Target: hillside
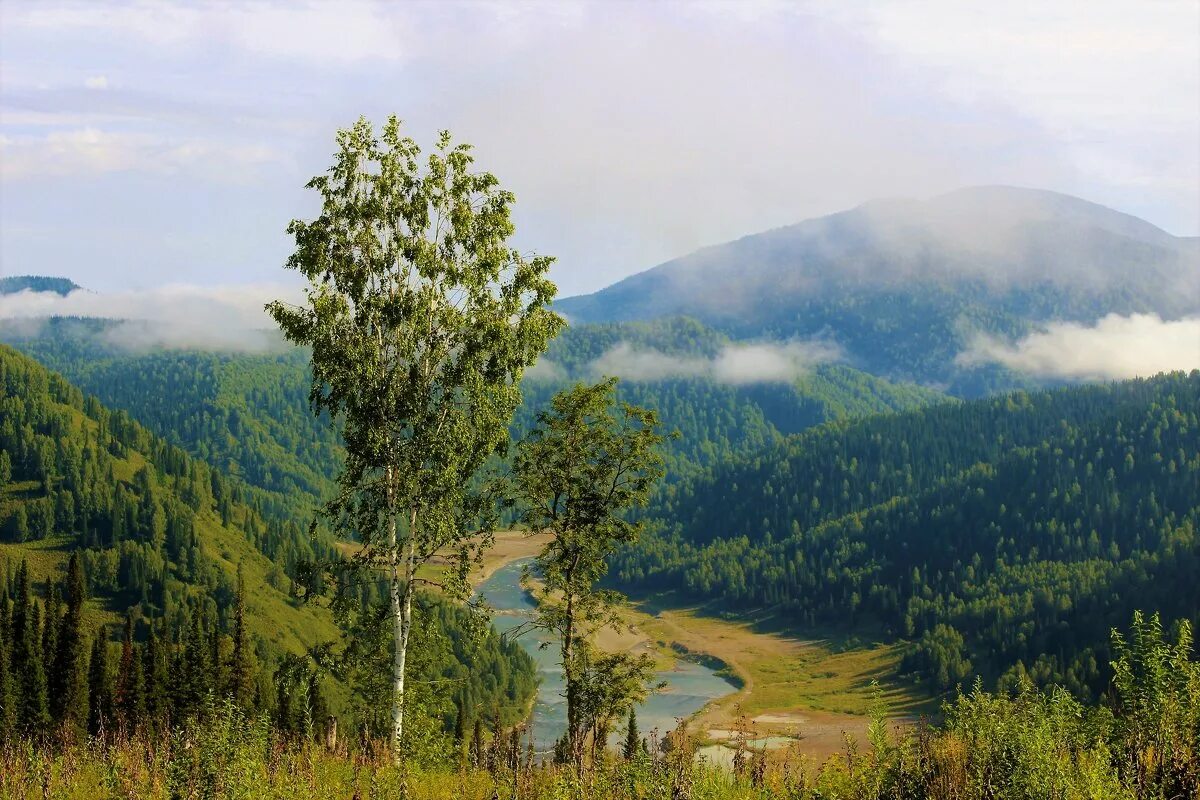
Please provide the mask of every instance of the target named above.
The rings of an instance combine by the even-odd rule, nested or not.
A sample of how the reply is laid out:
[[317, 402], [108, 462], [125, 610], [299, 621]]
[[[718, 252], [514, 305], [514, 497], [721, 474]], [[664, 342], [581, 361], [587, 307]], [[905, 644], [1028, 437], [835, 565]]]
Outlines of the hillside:
[[663, 530], [620, 558], [615, 576], [627, 588], [651, 585], [717, 601], [725, 608], [777, 607], [783, 625], [796, 631], [818, 623], [882, 623], [892, 636], [918, 640], [908, 664], [942, 690], [979, 672], [990, 680], [1029, 672], [1041, 683], [1059, 682], [1084, 695], [1101, 690], [1106, 680], [1108, 632], [1138, 608], [1161, 611], [1165, 619], [1200, 617], [1200, 603], [1191, 585], [1200, 566], [1200, 372], [1130, 382], [1015, 395], [823, 426], [789, 439], [778, 448], [721, 466], [669, 490], [647, 514], [663, 521]]
[[953, 361], [976, 331], [1014, 338], [1049, 320], [1094, 321], [1106, 314], [1156, 313], [1169, 320], [1200, 312], [1200, 250], [1195, 239], [1175, 237], [1139, 219], [1067, 195], [1008, 187], [977, 187], [929, 199], [875, 201], [847, 211], [706, 248], [632, 276], [594, 294], [562, 299], [555, 307], [575, 322], [646, 320], [681, 314], [691, 316], [738, 337], [822, 337], [838, 342], [851, 365], [885, 377], [948, 385], [955, 393], [973, 395], [1023, 382], [999, 367], [961, 367]]
[[[102, 320], [50, 319], [32, 336], [8, 332], [7, 341], [101, 399], [108, 406], [125, 410], [161, 437], [265, 493], [261, 502], [302, 516], [311, 509], [314, 499], [327, 497], [342, 454], [329, 419], [309, 413], [307, 355], [298, 350], [272, 356], [194, 351], [126, 352], [107, 345], [99, 334], [108, 323]], [[838, 364], [822, 364], [798, 373], [793, 380], [734, 385], [704, 376], [625, 379], [621, 386], [622, 399], [657, 409], [665, 425], [682, 433], [669, 455], [673, 479], [731, 455], [753, 452], [778, 441], [780, 437], [831, 420], [917, 407], [942, 398], [938, 392], [909, 384], [895, 384]], [[552, 345], [541, 365], [522, 385], [527, 399], [513, 426], [516, 431], [524, 429], [553, 393], [572, 381], [599, 379], [604, 355], [624, 343], [672, 357], [709, 358], [730, 342], [728, 337], [691, 319], [670, 319], [648, 324], [577, 326], [569, 328]]]
[[[85, 577], [89, 626], [119, 623], [129, 614], [139, 624], [182, 635], [194, 624], [209, 627], [214, 643], [233, 634], [238, 574], [245, 580], [245, 625], [264, 668], [261, 696], [271, 697], [270, 675], [275, 666], [316, 646], [339, 641], [340, 629], [328, 609], [294, 599], [291, 580], [298, 562], [333, 553], [328, 544], [308, 536], [306, 522], [264, 512], [240, 481], [226, 476], [146, 430], [123, 411], [112, 411], [27, 357], [0, 344], [0, 575], [6, 576], [0, 596], [11, 594], [19, 582], [11, 578], [26, 563], [35, 594], [45, 599], [48, 618], [56, 596], [61, 597], [68, 557], [77, 554]], [[535, 684], [531, 661], [512, 643], [502, 643], [494, 633], [476, 639], [462, 634], [471, 624], [468, 613], [429, 597], [424, 603], [419, 679], [454, 683], [454, 693], [429, 698], [429, 710], [453, 722], [453, 700], [464, 697], [514, 716], [526, 704]], [[351, 702], [340, 682], [329, 683], [336, 710], [348, 712]], [[363, 599], [379, 598], [370, 585], [362, 587]]]

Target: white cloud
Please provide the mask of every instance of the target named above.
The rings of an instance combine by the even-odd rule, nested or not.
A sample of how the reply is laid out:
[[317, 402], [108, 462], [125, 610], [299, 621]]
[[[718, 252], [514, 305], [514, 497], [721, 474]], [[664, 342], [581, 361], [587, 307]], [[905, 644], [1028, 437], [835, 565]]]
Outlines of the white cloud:
[[371, 59], [397, 60], [405, 56], [401, 33], [403, 29], [396, 15], [388, 13], [387, 3], [345, 1], [327, 2], [216, 4], [200, 6], [142, 0], [138, 2], [64, 5], [36, 4], [13, 8], [5, 21], [10, 27], [39, 30], [94, 32], [159, 48], [200, 47], [207, 41], [223, 41], [238, 49], [270, 57], [326, 62]]
[[801, 376], [814, 365], [839, 359], [841, 351], [835, 344], [821, 341], [797, 341], [782, 343], [733, 343], [726, 345], [712, 358], [675, 356], [653, 348], [640, 348], [623, 341], [607, 351], [588, 365], [588, 371], [595, 376], [618, 376], [631, 381], [652, 381], [676, 378], [707, 378], [720, 383], [736, 385], [763, 383], [789, 382]]
[[108, 88], [109, 84], [107, 77], [102, 75], [98, 76], [91, 76], [85, 79], [84, 84], [86, 88], [96, 90], [104, 90]]
[[1012, 344], [984, 335], [977, 336], [956, 360], [960, 364], [969, 366], [983, 363], [998, 363], [1033, 376], [1072, 379], [1119, 379], [1153, 375], [1165, 371], [1200, 369], [1200, 317], [1166, 321], [1153, 314], [1135, 314], [1128, 317], [1110, 313], [1092, 325], [1069, 322], [1057, 322]]
[[526, 370], [524, 374], [525, 378], [533, 382], [556, 383], [561, 383], [567, 380], [566, 370], [558, 363], [543, 356], [537, 360], [532, 367]]
[[51, 176], [80, 176], [126, 171], [135, 171], [163, 175], [191, 172], [205, 179], [229, 182], [242, 182], [248, 179], [247, 170], [285, 160], [269, 146], [253, 143], [234, 143], [197, 139], [168, 139], [141, 133], [108, 131], [93, 127], [53, 129], [42, 135], [5, 136], [0, 141], [0, 176], [7, 180]]
[[149, 289], [104, 293], [76, 290], [65, 296], [47, 292], [25, 291], [0, 297], [0, 319], [8, 329], [30, 333], [32, 324], [53, 316], [114, 319], [121, 321], [104, 332], [104, 340], [116, 347], [127, 350], [172, 349], [202, 349], [264, 352], [280, 349], [282, 342], [273, 322], [263, 309], [265, 303], [274, 299], [297, 301], [303, 296], [294, 288], [274, 285], [215, 286], [170, 285]]
[[[232, 206], [196, 181], [108, 181], [93, 194], [133, 219], [141, 203], [163, 205], [180, 192], [237, 220], [267, 208], [302, 209], [298, 187], [327, 165], [335, 126], [398, 111], [422, 143], [441, 125], [477, 146], [478, 161], [517, 193], [518, 247], [558, 255], [555, 277], [565, 294], [595, 290], [624, 275], [710, 243], [848, 208], [872, 197], [928, 195], [965, 185], [1002, 182], [1071, 192], [1144, 217], [1177, 233], [1194, 234], [1200, 208], [1197, 3], [979, 3], [925, 0], [872, 2], [532, 3], [257, 2], [253, 3], [47, 2], [0, 2], [0, 103], [5, 135], [23, 145], [3, 152], [5, 174], [72, 176], [57, 163], [161, 178], [164, 149], [181, 159], [212, 153], [183, 178], [239, 174], [271, 150], [289, 161]], [[73, 181], [46, 181], [38, 204], [13, 191], [4, 222], [57, 222], [65, 239], [82, 233], [58, 211], [79, 196]], [[283, 211], [251, 232], [211, 237], [212, 216], [181, 216], [174, 225], [212, 238], [223, 263], [268, 246], [259, 231], [278, 230], [294, 212]], [[108, 147], [27, 142], [29, 124], [53, 124], [62, 137], [92, 128], [110, 136], [149, 136], [153, 142]], [[86, 266], [97, 285], [126, 270], [137, 272], [89, 240], [98, 257]], [[46, 256], [45, 242], [9, 245], [24, 262]], [[83, 91], [78, 82], [89, 73], [109, 80], [109, 91]], [[255, 267], [265, 276], [287, 255], [282, 248]], [[78, 271], [65, 256], [50, 268]]]

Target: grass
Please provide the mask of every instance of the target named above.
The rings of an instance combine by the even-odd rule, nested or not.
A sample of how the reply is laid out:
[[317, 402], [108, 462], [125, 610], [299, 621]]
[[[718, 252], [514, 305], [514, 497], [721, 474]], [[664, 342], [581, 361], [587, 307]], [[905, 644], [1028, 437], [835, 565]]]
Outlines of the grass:
[[665, 665], [679, 656], [707, 657], [720, 662], [731, 679], [740, 687], [737, 691], [708, 705], [694, 721], [696, 729], [718, 733], [749, 724], [753, 736], [782, 735], [799, 738], [799, 751], [818, 757], [827, 757], [843, 748], [843, 732], [863, 740], [873, 704], [880, 701], [889, 719], [901, 724], [937, 712], [938, 701], [898, 677], [904, 644], [884, 641], [870, 632], [810, 631], [802, 636], [786, 629], [782, 621], [768, 613], [732, 619], [713, 615], [711, 606], [684, 603], [674, 592], [643, 597], [633, 602], [624, 615], [638, 633], [609, 632], [600, 638], [602, 647], [651, 648]]
[[[671, 591], [637, 598], [622, 612], [626, 625], [619, 629], [605, 628], [595, 634], [596, 645], [608, 651], [651, 652], [660, 671], [668, 671], [679, 657], [710, 659], [739, 689], [699, 712], [692, 726], [702, 732], [729, 730], [743, 723], [751, 726], [754, 736], [783, 735], [799, 739], [798, 748], [803, 754], [824, 758], [843, 749], [845, 732], [863, 741], [873, 704], [881, 702], [889, 718], [899, 723], [937, 714], [939, 701], [898, 676], [905, 645], [884, 640], [876, 631], [808, 631], [803, 637], [788, 629], [785, 621], [769, 612], [732, 618], [715, 615], [712, 605], [689, 603]], [[482, 570], [483, 578], [507, 562], [534, 554], [542, 542], [510, 532], [497, 536], [497, 545]]]

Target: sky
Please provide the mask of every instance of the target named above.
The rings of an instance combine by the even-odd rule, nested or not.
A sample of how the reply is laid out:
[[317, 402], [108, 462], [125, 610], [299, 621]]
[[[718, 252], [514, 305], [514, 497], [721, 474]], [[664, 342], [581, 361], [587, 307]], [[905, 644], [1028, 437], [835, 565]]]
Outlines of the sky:
[[1007, 3], [940, 0], [769, 3], [239, 3], [67, 3], [0, 1], [0, 274], [63, 274], [98, 292], [136, 292], [166, 285], [221, 286], [287, 284], [288, 220], [315, 215], [315, 199], [303, 184], [330, 164], [335, 130], [363, 115], [378, 122], [395, 112], [418, 141], [427, 143], [443, 127], [475, 146], [477, 162], [516, 194], [517, 246], [558, 258], [552, 274], [564, 295], [585, 293], [699, 247], [852, 207], [871, 198], [931, 195], [966, 185], [1001, 183], [1058, 190], [1135, 214], [1177, 235], [1200, 235], [1200, 2], [1167, 0]]

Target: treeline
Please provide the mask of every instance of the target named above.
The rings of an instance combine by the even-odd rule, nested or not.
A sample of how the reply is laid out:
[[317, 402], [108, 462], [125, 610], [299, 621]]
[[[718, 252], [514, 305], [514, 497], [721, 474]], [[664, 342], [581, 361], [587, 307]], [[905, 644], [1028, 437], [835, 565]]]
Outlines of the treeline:
[[426, 751], [397, 765], [387, 753], [350, 737], [313, 739], [278, 731], [264, 714], [248, 714], [232, 700], [210, 699], [171, 736], [157, 736], [143, 726], [132, 733], [108, 728], [103, 737], [47, 748], [20, 735], [0, 739], [0, 796], [66, 798], [290, 798], [300, 796], [352, 799], [408, 795], [441, 800], [483, 800], [502, 796], [541, 800], [584, 800], [601, 796], [615, 800], [827, 800], [998, 800], [1179, 800], [1200, 794], [1200, 665], [1194, 660], [1190, 627], [1183, 623], [1175, 636], [1167, 636], [1158, 618], [1138, 614], [1127, 635], [1113, 634], [1113, 689], [1102, 705], [1085, 705], [1058, 687], [1041, 692], [1025, 681], [1012, 693], [991, 694], [976, 686], [945, 703], [942, 723], [890, 727], [877, 708], [864, 741], [847, 740], [846, 749], [818, 765], [793, 748], [763, 750], [749, 721], [725, 746], [731, 750], [731, 769], [715, 766], [697, 753], [698, 739], [683, 724], [665, 736], [640, 737], [631, 719], [622, 752], [602, 752], [583, 776], [550, 760], [538, 761], [521, 728], [462, 724]]
[[1007, 686], [1026, 675], [1041, 685], [1058, 684], [1090, 697], [1107, 685], [1108, 631], [1138, 607], [1160, 611], [1168, 618], [1198, 619], [1200, 606], [1193, 584], [1200, 564], [1200, 372], [1136, 381], [1003, 397], [830, 425], [796, 436], [775, 450], [712, 470], [703, 477], [668, 489], [648, 514], [665, 522], [662, 530], [619, 558], [614, 575], [623, 586], [666, 586], [734, 608], [777, 607], [793, 629], [834, 622], [881, 624], [891, 635], [917, 640], [907, 664], [941, 691], [980, 673]]
[[85, 608], [88, 595], [81, 557], [72, 553], [63, 583], [50, 582], [44, 599], [36, 598], [27, 563], [23, 562], [0, 583], [0, 736], [59, 734], [74, 739], [120, 729], [130, 732], [142, 727], [161, 731], [198, 713], [210, 697], [228, 697], [248, 713], [266, 711], [282, 732], [300, 732], [317, 720], [324, 722], [328, 709], [319, 676], [310, 672], [299, 696], [289, 676], [262, 671], [245, 620], [244, 589], [237, 591], [231, 631], [223, 633], [218, 619], [199, 606], [173, 625], [162, 619], [141, 620], [130, 610], [119, 632], [89, 623]]
[[[86, 608], [89, 594], [79, 553], [71, 554], [63, 582], [49, 581], [40, 599], [25, 562], [0, 574], [0, 737], [59, 735], [74, 739], [120, 730], [129, 735], [137, 730], [167, 731], [202, 713], [213, 701], [230, 700], [247, 716], [264, 716], [276, 731], [289, 736], [324, 736], [334, 710], [329, 695], [342, 693], [336, 679], [346, 677], [322, 662], [295, 654], [273, 654], [252, 636], [248, 625], [244, 583], [240, 581], [231, 607], [218, 614], [204, 604], [186, 610], [174, 620], [141, 617], [130, 608], [120, 626], [95, 625]], [[537, 685], [530, 657], [514, 643], [502, 640], [494, 631], [472, 637], [465, 611], [429, 598], [415, 650], [416, 680], [428, 687], [413, 700], [433, 730], [447, 735], [465, 719], [514, 722], [523, 712]], [[359, 723], [358, 732], [368, 737], [379, 736], [387, 726], [378, 709], [365, 707], [370, 693], [352, 699], [353, 714], [342, 718]]]

